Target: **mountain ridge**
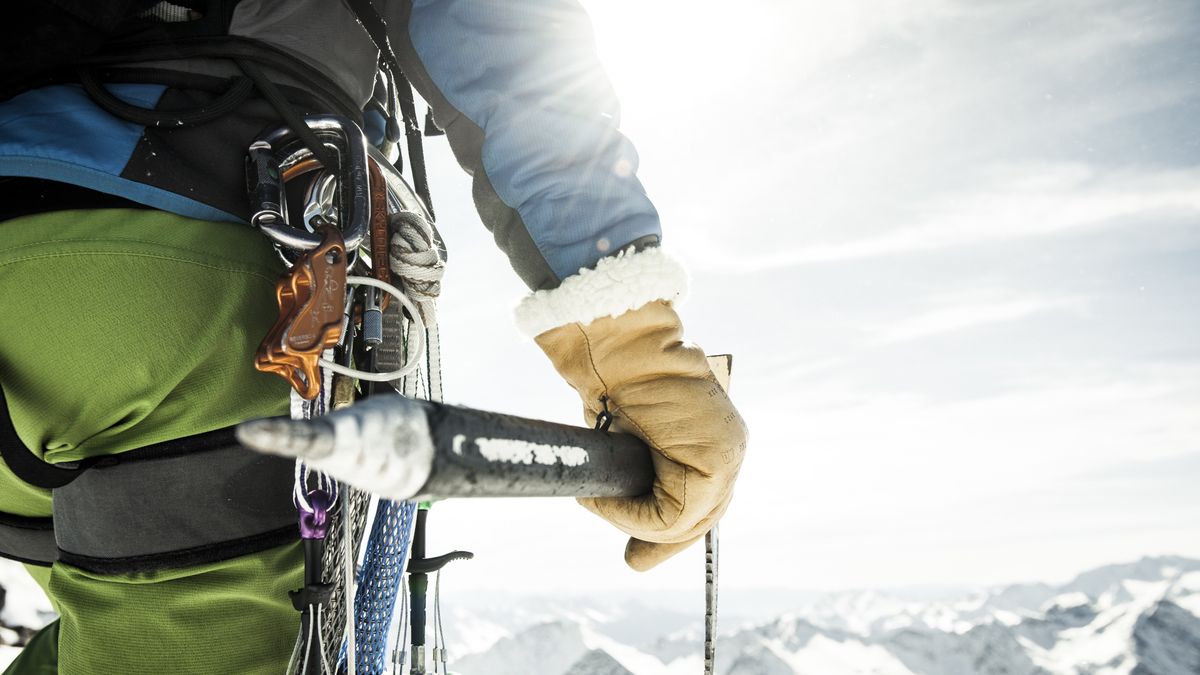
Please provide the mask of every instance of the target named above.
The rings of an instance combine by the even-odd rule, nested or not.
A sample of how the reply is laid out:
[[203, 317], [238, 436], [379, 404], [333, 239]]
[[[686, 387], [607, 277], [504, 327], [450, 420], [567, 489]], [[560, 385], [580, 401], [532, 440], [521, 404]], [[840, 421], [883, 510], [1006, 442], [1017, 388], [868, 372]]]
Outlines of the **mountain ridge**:
[[[1197, 675], [1200, 671], [1200, 561], [1178, 556], [1157, 556], [1085, 570], [1062, 584], [1022, 583], [957, 590], [926, 591], [871, 589], [820, 594], [802, 591], [766, 597], [762, 605], [775, 615], [753, 618], [753, 605], [742, 596], [735, 618], [726, 612], [717, 652], [717, 672], [725, 675]], [[692, 675], [702, 668], [702, 605], [694, 595], [686, 605], [661, 602], [650, 594], [613, 593], [534, 596], [498, 594], [505, 603], [448, 601], [446, 630], [453, 669], [462, 675]], [[53, 616], [34, 585], [16, 577], [0, 569], [0, 644], [19, 644]], [[14, 647], [6, 646], [0, 656], [12, 656]], [[795, 605], [786, 611], [776, 611], [790, 600]]]
[[[833, 592], [767, 620], [722, 631], [718, 645], [717, 672], [726, 675], [1132, 675], [1195, 675], [1200, 672], [1200, 561], [1169, 555], [1096, 567], [1059, 584], [1030, 583], [985, 587], [930, 601], [911, 600], [880, 590]], [[558, 618], [559, 630], [568, 630], [573, 621], [582, 642], [570, 656], [577, 662], [585, 657], [606, 664], [597, 674], [682, 675], [700, 670], [700, 633], [696, 625], [664, 627], [658, 638], [633, 644], [613, 640], [611, 626], [579, 617], [591, 616], [622, 622], [630, 612], [597, 611], [575, 604], [571, 619]], [[454, 660], [453, 667], [463, 675], [479, 675], [509, 672], [499, 653], [490, 648]], [[528, 639], [525, 630], [517, 629], [501, 640], [510, 649]], [[542, 675], [567, 675], [568, 671], [548, 668], [528, 671]]]

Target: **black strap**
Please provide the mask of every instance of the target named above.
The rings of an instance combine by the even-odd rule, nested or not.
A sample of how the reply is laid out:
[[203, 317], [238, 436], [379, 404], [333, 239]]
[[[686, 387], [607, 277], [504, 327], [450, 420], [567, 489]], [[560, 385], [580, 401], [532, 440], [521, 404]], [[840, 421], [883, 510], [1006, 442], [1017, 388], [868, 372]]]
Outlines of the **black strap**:
[[[118, 558], [85, 555], [61, 550], [57, 551], [57, 561], [97, 574], [133, 574], [208, 564], [252, 554], [298, 541], [299, 535], [296, 524], [290, 524], [276, 530], [227, 541], [168, 552]], [[125, 537], [136, 536], [136, 533], [126, 533]]]
[[126, 463], [154, 459], [167, 459], [222, 449], [238, 445], [235, 425], [203, 433], [158, 443], [115, 455], [111, 455], [95, 458], [91, 468], [107, 468]]
[[57, 558], [57, 549], [54, 537], [53, 522], [49, 517], [39, 518], [22, 516], [6, 513], [0, 513], [0, 557], [11, 559], [19, 562], [49, 567]]
[[6, 464], [23, 480], [53, 483], [53, 518], [30, 518], [0, 512], [0, 557], [38, 565], [49, 565], [57, 560], [97, 573], [130, 573], [218, 562], [297, 541], [296, 512], [291, 500], [294, 462], [285, 458], [261, 455], [238, 445], [233, 427], [159, 443], [118, 455], [93, 458], [72, 470], [40, 461], [19, 442], [6, 406], [0, 406], [0, 439]]
[[411, 84], [404, 74], [391, 44], [386, 23], [374, 6], [371, 0], [343, 0], [363, 27], [378, 51], [383, 65], [393, 76], [403, 118], [413, 177], [414, 189], [424, 202], [431, 218], [435, 219], [424, 158], [422, 137]]
[[197, 109], [180, 111], [165, 111], [153, 110], [126, 103], [107, 90], [92, 69], [80, 68], [77, 73], [84, 90], [99, 106], [111, 114], [143, 126], [175, 128], [197, 126], [214, 120], [232, 112], [247, 101], [254, 89], [254, 82], [245, 77], [233, 78], [227, 90], [215, 100]]
[[292, 128], [323, 166], [332, 170], [336, 168], [335, 158], [303, 121], [303, 117], [261, 67], [250, 58], [234, 58], [235, 62], [246, 76], [231, 78], [227, 89], [214, 101], [195, 109], [176, 111], [163, 111], [144, 108], [124, 102], [106, 89], [93, 69], [82, 67], [77, 70], [77, 76], [85, 91], [96, 104], [114, 116], [144, 126], [170, 129], [197, 126], [215, 120], [236, 110], [248, 100], [256, 88], [288, 126]]
[[150, 459], [163, 459], [223, 448], [237, 445], [234, 426], [146, 446], [117, 455], [90, 457], [68, 465], [45, 462], [27, 448], [16, 432], [2, 387], [0, 387], [0, 456], [17, 477], [29, 484], [46, 489], [64, 488], [91, 467], [109, 467], [124, 463]]
[[15, 430], [2, 386], [0, 389], [0, 456], [15, 475], [25, 482], [41, 488], [50, 489], [65, 486], [77, 478], [95, 459], [87, 459], [80, 462], [74, 467], [52, 464], [41, 459], [25, 446]]
[[380, 53], [380, 58], [383, 62], [384, 67], [397, 76], [403, 77], [402, 70], [391, 45], [386, 22], [378, 12], [370, 0], [345, 0], [346, 5], [367, 33], [376, 48]]
[[431, 220], [437, 220], [432, 202], [424, 156], [422, 134], [417, 120], [414, 100], [411, 85], [402, 75], [399, 79], [397, 89], [400, 94], [400, 105], [405, 121], [405, 133], [412, 171], [414, 188], [423, 201], [429, 214]]
[[[103, 109], [116, 116], [143, 126], [177, 128], [204, 124], [234, 111], [248, 100], [256, 87], [282, 118], [300, 137], [324, 166], [335, 168], [334, 157], [303, 122], [303, 117], [262, 69], [262, 65], [311, 86], [312, 93], [322, 100], [338, 103], [323, 113], [340, 107], [342, 112], [350, 111], [349, 118], [361, 124], [361, 112], [338, 87], [313, 68], [260, 42], [236, 37], [204, 37], [153, 43], [145, 43], [109, 50], [83, 60], [75, 73], [89, 96]], [[247, 77], [232, 78], [227, 90], [214, 101], [198, 109], [179, 111], [150, 110], [126, 103], [113, 95], [102, 84], [94, 71], [96, 67], [131, 62], [198, 58], [217, 57], [233, 60]]]
[[238, 65], [254, 83], [263, 95], [285, 122], [297, 135], [327, 170], [337, 171], [339, 166], [334, 156], [304, 121], [302, 116], [292, 105], [258, 65], [248, 60], [237, 60]]
[[46, 566], [58, 560], [99, 573], [135, 572], [216, 562], [286, 544], [297, 539], [296, 513], [291, 498], [294, 462], [285, 458], [260, 455], [237, 444], [234, 426], [156, 444], [118, 455], [90, 458], [73, 469], [47, 463], [34, 456], [18, 438], [0, 388], [0, 445], [6, 465], [22, 480], [53, 491], [54, 518], [29, 518], [0, 512], [0, 557]]
[[81, 61], [84, 66], [120, 66], [125, 64], [205, 58], [250, 61], [303, 84], [305, 90], [333, 111], [361, 124], [362, 111], [349, 95], [323, 73], [292, 55], [260, 41], [234, 36], [192, 38], [142, 44], [122, 50], [109, 50]]

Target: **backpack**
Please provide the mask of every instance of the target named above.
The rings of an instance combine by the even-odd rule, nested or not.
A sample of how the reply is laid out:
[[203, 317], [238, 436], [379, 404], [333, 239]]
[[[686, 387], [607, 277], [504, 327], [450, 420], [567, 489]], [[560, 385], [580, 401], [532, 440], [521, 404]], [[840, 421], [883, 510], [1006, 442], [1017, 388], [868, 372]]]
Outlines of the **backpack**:
[[[21, 11], [10, 13], [0, 30], [0, 102], [29, 90], [64, 82], [80, 83], [98, 106], [116, 116], [148, 127], [176, 127], [203, 124], [236, 109], [258, 90], [319, 157], [325, 158], [324, 146], [311, 134], [287, 98], [268, 77], [267, 72], [279, 73], [300, 86], [291, 88], [292, 93], [316, 102], [308, 108], [342, 116], [363, 127], [363, 111], [355, 100], [325, 74], [295, 56], [265, 42], [228, 34], [238, 0], [44, 0], [20, 3]], [[232, 79], [222, 95], [197, 110], [167, 111], [147, 110], [122, 102], [102, 85], [111, 75], [110, 67], [142, 62], [186, 60], [201, 58], [229, 59], [238, 65], [244, 76]], [[414, 185], [428, 206], [431, 202], [424, 168], [420, 128], [411, 86], [403, 74], [387, 38], [387, 27], [370, 0], [342, 0], [380, 53], [380, 66], [386, 85], [369, 104], [387, 120], [387, 142], [397, 143], [401, 135], [406, 136], [414, 173]], [[173, 73], [171, 85], [187, 87], [189, 77], [212, 88], [212, 77]], [[138, 77], [153, 83], [162, 73], [142, 73], [121, 69], [121, 78]], [[426, 135], [440, 135], [430, 113], [425, 118]]]

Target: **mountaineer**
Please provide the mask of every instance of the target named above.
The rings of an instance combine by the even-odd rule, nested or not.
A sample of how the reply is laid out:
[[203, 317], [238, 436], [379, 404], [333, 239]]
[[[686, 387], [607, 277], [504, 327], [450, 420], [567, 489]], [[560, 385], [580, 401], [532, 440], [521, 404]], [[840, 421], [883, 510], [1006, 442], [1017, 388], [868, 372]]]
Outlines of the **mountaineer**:
[[[254, 371], [252, 356], [275, 316], [274, 286], [282, 265], [265, 238], [251, 227], [243, 165], [247, 147], [266, 127], [302, 127], [305, 114], [333, 114], [352, 120], [380, 144], [399, 140], [396, 106], [411, 81], [473, 181], [472, 195], [482, 220], [532, 293], [518, 307], [518, 322], [580, 395], [590, 422], [605, 411], [656, 449], [654, 493], [637, 499], [586, 500], [583, 505], [631, 535], [625, 558], [634, 569], [649, 569], [702, 536], [726, 509], [745, 446], [746, 428], [696, 346], [686, 343], [672, 303], [684, 292], [686, 274], [660, 246], [660, 219], [636, 177], [637, 155], [618, 127], [618, 104], [591, 45], [587, 16], [573, 0], [284, 1], [280, 0], [64, 1], [34, 5], [6, 19], [0, 110], [0, 290], [0, 451], [0, 554], [25, 562], [61, 617], [38, 635], [5, 673], [281, 673], [299, 624], [287, 593], [301, 585], [302, 563], [286, 474], [229, 445], [228, 428], [247, 419], [288, 413], [288, 388], [282, 380]], [[380, 51], [376, 25], [385, 25], [400, 73]]]

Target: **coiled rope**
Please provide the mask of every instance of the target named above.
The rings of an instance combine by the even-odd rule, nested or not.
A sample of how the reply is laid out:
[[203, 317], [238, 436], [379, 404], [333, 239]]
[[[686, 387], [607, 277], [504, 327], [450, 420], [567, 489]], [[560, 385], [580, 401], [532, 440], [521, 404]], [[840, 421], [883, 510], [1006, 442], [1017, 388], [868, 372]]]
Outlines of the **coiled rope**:
[[440, 338], [436, 316], [436, 303], [441, 291], [441, 281], [445, 271], [445, 263], [440, 254], [432, 225], [420, 215], [414, 212], [402, 210], [389, 215], [389, 229], [392, 233], [389, 249], [389, 266], [405, 293], [417, 306], [427, 334], [426, 353], [430, 389], [429, 398], [434, 401], [442, 401], [442, 390], [440, 366]]

